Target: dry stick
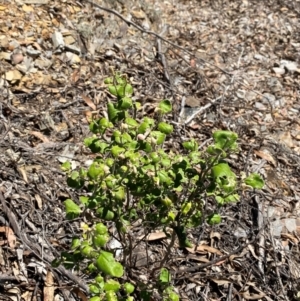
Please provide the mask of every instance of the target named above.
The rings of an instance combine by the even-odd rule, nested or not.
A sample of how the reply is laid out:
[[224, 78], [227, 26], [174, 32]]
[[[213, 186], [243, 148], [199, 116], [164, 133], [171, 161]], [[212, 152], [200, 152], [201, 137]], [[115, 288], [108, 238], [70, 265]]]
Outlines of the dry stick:
[[259, 255], [258, 268], [265, 279], [264, 263], [265, 261], [265, 234], [263, 226], [264, 224], [264, 213], [263, 215], [264, 207], [264, 203], [260, 198], [259, 200], [259, 196], [255, 196], [254, 199], [255, 200], [258, 212], [257, 215], [258, 223], [258, 227], [262, 230], [260, 234], [259, 243], [259, 247], [258, 251]]
[[[45, 253], [41, 254], [41, 252], [40, 247], [29, 241], [26, 236], [21, 230], [18, 223], [16, 222], [16, 218], [13, 212], [7, 207], [5, 199], [3, 195], [2, 191], [0, 191], [0, 200], [2, 205], [2, 209], [8, 218], [10, 224], [14, 232], [21, 240], [26, 247], [36, 256], [42, 261], [46, 261], [47, 263], [51, 265], [51, 262], [55, 259], [52, 255]], [[87, 286], [82, 279], [80, 279], [62, 266], [57, 267], [59, 268], [55, 268], [59, 273], [64, 275], [79, 286], [79, 287], [87, 292], [88, 291], [88, 287]]]
[[[231, 256], [240, 252], [249, 245], [253, 243], [254, 243], [257, 238], [258, 237], [254, 237], [251, 241], [242, 246], [226, 255], [222, 256], [211, 261], [203, 264], [188, 268], [185, 268], [177, 271], [177, 273], [181, 273], [180, 274], [184, 273], [188, 273], [195, 272], [200, 270], [218, 263], [222, 261], [226, 260]], [[183, 275], [185, 276], [177, 277], [176, 276], [177, 281], [179, 279], [184, 279], [190, 277], [190, 275]]]

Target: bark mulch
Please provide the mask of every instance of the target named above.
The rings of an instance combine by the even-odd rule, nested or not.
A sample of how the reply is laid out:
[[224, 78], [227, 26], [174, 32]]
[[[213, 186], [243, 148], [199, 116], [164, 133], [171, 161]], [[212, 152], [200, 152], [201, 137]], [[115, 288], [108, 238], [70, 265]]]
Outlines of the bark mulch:
[[[103, 82], [114, 70], [126, 74], [135, 88], [134, 98], [143, 103], [143, 114], [152, 114], [154, 106], [160, 99], [170, 99], [174, 108], [172, 119], [177, 134], [169, 143], [170, 147], [177, 148], [181, 139], [193, 137], [203, 146], [210, 141], [212, 132], [217, 129], [233, 130], [239, 134], [240, 154], [230, 156], [229, 164], [237, 172], [259, 172], [267, 183], [262, 191], [243, 194], [240, 202], [220, 209], [223, 219], [220, 225], [212, 227], [206, 225], [189, 232], [190, 239], [199, 243], [197, 251], [172, 248], [172, 260], [167, 264], [173, 276], [173, 285], [183, 300], [299, 300], [300, 292], [299, 244], [300, 240], [299, 173], [300, 134], [299, 104], [300, 46], [300, 2], [294, 0], [192, 1], [168, 0], [164, 1], [128, 0], [101, 1], [83, 0], [1, 0], [0, 5], [0, 228], [0, 299], [25, 300], [86, 300], [89, 279], [77, 272], [51, 266], [51, 262], [68, 248], [72, 235], [79, 232], [80, 219], [70, 223], [65, 218], [63, 201], [68, 198], [78, 200], [77, 192], [67, 188], [66, 177], [59, 167], [64, 161], [71, 160], [77, 166], [87, 164], [94, 157], [83, 147], [82, 140], [89, 135], [88, 119], [95, 114], [101, 115], [110, 96]], [[144, 255], [157, 261], [166, 253], [167, 240], [158, 233], [142, 242], [136, 250], [135, 281], [154, 282]]]

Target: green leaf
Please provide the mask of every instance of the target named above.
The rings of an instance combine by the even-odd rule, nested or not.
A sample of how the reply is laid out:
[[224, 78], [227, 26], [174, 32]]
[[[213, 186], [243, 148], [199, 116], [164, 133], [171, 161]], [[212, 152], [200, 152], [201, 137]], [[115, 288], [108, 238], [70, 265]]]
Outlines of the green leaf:
[[166, 136], [167, 135], [159, 131], [152, 131], [150, 135], [154, 138], [156, 139], [156, 144], [159, 145], [163, 144], [165, 140]]
[[192, 139], [192, 140], [184, 142], [182, 144], [184, 148], [185, 149], [191, 151], [197, 151], [198, 149], [198, 143], [194, 140], [196, 139]]
[[82, 187], [84, 185], [84, 181], [80, 176], [78, 171], [73, 171], [69, 177], [67, 179], [67, 183], [69, 187], [78, 189]]
[[103, 169], [103, 164], [100, 165], [95, 162], [91, 164], [88, 170], [88, 172], [87, 174], [89, 178], [94, 180], [95, 179], [99, 177], [99, 176], [103, 176], [105, 173]]
[[159, 108], [161, 113], [164, 114], [166, 114], [172, 111], [172, 106], [170, 101], [168, 100], [164, 100], [160, 102], [158, 108]]
[[121, 153], [125, 152], [125, 149], [120, 147], [116, 145], [111, 148], [111, 152], [114, 157], [118, 157]]
[[118, 299], [116, 293], [113, 291], [107, 291], [105, 297], [106, 299], [104, 300], [109, 301], [118, 301]]
[[134, 285], [130, 284], [132, 283], [125, 282], [127, 283], [123, 284], [123, 287], [126, 293], [127, 294], [129, 295], [133, 293], [135, 289]]
[[111, 291], [115, 292], [119, 291], [121, 286], [120, 283], [112, 279], [109, 279], [105, 282], [104, 287], [104, 291]]
[[84, 139], [84, 143], [93, 153], [97, 153], [99, 152], [103, 153], [106, 148], [109, 145], [105, 143], [100, 141], [99, 138], [93, 137], [89, 137]]
[[167, 269], [166, 268], [162, 268], [160, 271], [159, 277], [159, 281], [163, 284], [165, 284], [170, 283], [171, 279], [171, 275]]
[[98, 248], [99, 247], [104, 247], [109, 240], [109, 236], [106, 234], [100, 235], [102, 234], [98, 234], [94, 236], [93, 237], [93, 243], [94, 247]]
[[99, 296], [96, 296], [89, 298], [89, 301], [101, 301], [102, 300]]
[[[129, 84], [125, 84], [127, 85], [117, 85], [117, 90], [116, 88], [117, 96], [120, 98], [128, 97], [132, 96], [133, 92], [133, 87]], [[115, 92], [113, 89], [111, 90]], [[111, 93], [113, 94], [112, 91]]]
[[209, 216], [207, 220], [208, 224], [213, 225], [215, 225], [221, 223], [221, 216], [218, 214], [213, 214]]
[[233, 191], [236, 187], [236, 176], [231, 170], [228, 164], [226, 163], [220, 163], [212, 167], [212, 173], [213, 177], [220, 186], [225, 192], [229, 193]]
[[107, 221], [113, 220], [115, 216], [114, 212], [108, 209], [108, 207], [103, 207], [105, 208], [100, 207], [102, 208], [98, 208], [96, 211], [98, 217], [103, 219]]
[[132, 100], [132, 99], [128, 97], [124, 97], [120, 99], [118, 103], [118, 108], [124, 110], [126, 110], [132, 108], [133, 105]]
[[109, 121], [113, 122], [113, 123], [117, 120], [118, 114], [119, 111], [116, 109], [113, 103], [109, 102], [107, 105], [107, 111], [109, 119]]
[[221, 149], [228, 148], [226, 149], [231, 149], [233, 150], [237, 148], [237, 146], [236, 142], [238, 138], [238, 136], [236, 133], [229, 131], [217, 131], [213, 133], [213, 138], [217, 147], [220, 147]]
[[68, 161], [64, 162], [61, 166], [61, 169], [64, 171], [69, 171], [70, 170], [72, 166], [70, 162]]
[[101, 251], [100, 255], [97, 259], [97, 263], [96, 261], [97, 266], [99, 269], [100, 270], [107, 275], [119, 278], [123, 276], [123, 267], [120, 263], [116, 262], [114, 258], [112, 253], [104, 251]]
[[138, 122], [136, 120], [132, 118], [126, 118], [125, 121], [126, 124], [132, 127], [137, 127], [138, 126]]
[[75, 238], [72, 238], [71, 248], [72, 250], [76, 250], [81, 244], [81, 242], [79, 238], [77, 237], [73, 237]]
[[117, 96], [118, 96], [118, 89], [122, 86], [118, 85], [116, 86], [114, 85], [109, 85], [108, 88], [109, 91], [112, 95]]
[[160, 122], [158, 125], [158, 130], [163, 133], [168, 135], [169, 134], [173, 132], [173, 126], [165, 122]]
[[112, 84], [113, 82], [113, 78], [111, 77], [109, 77], [105, 79], [104, 82], [106, 84]]
[[143, 120], [143, 121], [140, 125], [138, 129], [138, 133], [141, 134], [143, 134], [155, 124], [153, 123], [155, 123], [153, 119], [146, 117]]
[[181, 208], [181, 212], [183, 215], [187, 215], [189, 211], [190, 211], [192, 207], [192, 203], [191, 202], [187, 202], [187, 203], [182, 204]]
[[169, 176], [167, 172], [163, 170], [159, 170], [157, 173], [160, 183], [164, 183], [168, 185], [171, 185], [173, 182], [171, 178]]
[[79, 216], [82, 211], [81, 210], [79, 206], [70, 199], [68, 199], [64, 201], [65, 208], [67, 216], [67, 219], [73, 219]]
[[179, 301], [180, 299], [178, 295], [179, 294], [177, 294], [174, 292], [170, 292], [168, 296], [168, 301]]
[[104, 128], [107, 128], [112, 126], [108, 119], [104, 117], [99, 120], [99, 125]]
[[121, 201], [125, 200], [125, 191], [124, 187], [119, 187], [117, 191], [114, 192], [114, 197], [117, 201]]
[[91, 294], [98, 294], [100, 293], [100, 289], [98, 285], [92, 284], [89, 285], [89, 290]]
[[106, 226], [102, 223], [97, 223], [95, 226], [95, 232], [100, 235], [103, 235], [108, 233], [108, 230]]
[[244, 180], [245, 184], [249, 185], [250, 186], [255, 189], [262, 189], [264, 186], [264, 182], [262, 178], [259, 174], [255, 173], [252, 173]]

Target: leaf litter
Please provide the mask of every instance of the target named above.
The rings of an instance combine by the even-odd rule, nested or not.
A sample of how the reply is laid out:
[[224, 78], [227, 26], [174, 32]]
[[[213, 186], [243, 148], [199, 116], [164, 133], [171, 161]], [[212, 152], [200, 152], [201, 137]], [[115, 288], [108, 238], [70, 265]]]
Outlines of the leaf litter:
[[[100, 115], [109, 98], [103, 83], [104, 78], [111, 75], [111, 69], [127, 74], [134, 86], [136, 99], [143, 104], [143, 114], [151, 114], [155, 103], [162, 99], [169, 99], [174, 106], [173, 122], [180, 132], [180, 137], [173, 136], [168, 143], [170, 148], [178, 148], [182, 138], [193, 137], [205, 145], [214, 129], [227, 129], [237, 131], [242, 152], [227, 162], [237, 170], [262, 173], [267, 184], [262, 193], [254, 195], [245, 192], [240, 202], [222, 209], [223, 222], [217, 226], [199, 228], [187, 234], [201, 252], [197, 261], [176, 246], [171, 251], [175, 259], [167, 264], [174, 275], [176, 288], [185, 300], [221, 299], [228, 295], [229, 300], [293, 300], [299, 293], [299, 155], [300, 151], [299, 102], [299, 2], [274, 0], [262, 1], [144, 1], [96, 1], [104, 10], [88, 1], [68, 1], [20, 0], [15, 1], [2, 1], [0, 8], [0, 80], [1, 190], [8, 205], [1, 220], [1, 229], [10, 229], [6, 223], [21, 219], [20, 229], [27, 237], [25, 243], [13, 228], [8, 236], [3, 235], [1, 243], [2, 252], [15, 252], [14, 235], [26, 250], [22, 256], [49, 264], [38, 245], [43, 237], [43, 251], [50, 257], [59, 253], [70, 243], [69, 234], [80, 230], [77, 223], [64, 223], [63, 203], [67, 198], [77, 199], [76, 193], [66, 187], [65, 177], [59, 168], [65, 157], [71, 157], [73, 164], [90, 161], [94, 157], [83, 148], [81, 142], [88, 134], [88, 119], [96, 114]], [[131, 229], [143, 242], [136, 254], [151, 252], [153, 262], [163, 257], [168, 237], [156, 234], [146, 233], [138, 223]], [[6, 257], [1, 274], [8, 275], [17, 265], [14, 257]], [[143, 258], [143, 264], [135, 269], [148, 281], [152, 281]], [[190, 269], [183, 277], [175, 277], [181, 269]], [[36, 280], [30, 272], [28, 276], [33, 289]], [[79, 274], [72, 281], [85, 282]], [[233, 260], [229, 259], [236, 250], [241, 250]], [[64, 281], [55, 275], [53, 282]], [[211, 236], [211, 232], [219, 233], [218, 237]], [[27, 289], [20, 285], [24, 294]]]

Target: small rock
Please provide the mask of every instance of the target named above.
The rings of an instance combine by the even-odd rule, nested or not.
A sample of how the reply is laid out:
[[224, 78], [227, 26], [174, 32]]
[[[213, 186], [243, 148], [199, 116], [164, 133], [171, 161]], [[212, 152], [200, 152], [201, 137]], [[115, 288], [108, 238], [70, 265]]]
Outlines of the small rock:
[[70, 64], [70, 65], [74, 64], [82, 62], [81, 61], [81, 60], [79, 56], [71, 52], [66, 52], [65, 55], [67, 59], [67, 60]]
[[266, 57], [260, 54], [256, 53], [254, 56], [254, 58], [261, 61], [265, 61], [266, 59]]
[[5, 79], [10, 82], [13, 83], [21, 79], [22, 78], [22, 74], [16, 69], [12, 70], [11, 70], [5, 73]]
[[36, 64], [34, 65], [40, 69], [48, 68], [52, 65], [52, 61], [45, 58], [41, 59], [40, 57], [39, 59], [35, 60], [34, 64]]
[[11, 53], [5, 52], [0, 52], [0, 60], [3, 59], [7, 61], [10, 61], [11, 59]]
[[280, 67], [283, 68], [285, 67], [288, 71], [294, 72], [297, 71], [295, 72], [300, 72], [300, 68], [299, 70], [297, 63], [292, 61], [285, 60], [281, 60], [280, 63]]
[[65, 43], [62, 35], [61, 32], [55, 31], [52, 36], [52, 40], [54, 48], [56, 49], [60, 49], [64, 47], [65, 45]]
[[272, 94], [268, 93], [264, 93], [263, 96], [264, 96], [263, 101], [263, 102], [268, 104], [269, 102], [272, 106], [273, 108], [275, 103], [276, 97]]
[[29, 55], [29, 56], [34, 58], [38, 57], [41, 53], [41, 51], [35, 49], [30, 47], [28, 47], [26, 51], [27, 55]]
[[21, 47], [20, 46], [19, 42], [15, 41], [17, 40], [12, 40], [9, 44], [9, 50], [13, 51], [14, 50], [17, 48]]
[[64, 39], [65, 44], [68, 45], [75, 43], [76, 41], [73, 36], [69, 35], [70, 36], [66, 36]]
[[107, 50], [105, 53], [105, 54], [107, 57], [111, 57], [115, 55], [115, 52], [111, 50]]
[[274, 67], [273, 70], [276, 74], [281, 75], [283, 75], [285, 72], [284, 68], [278, 67]]
[[21, 51], [20, 51], [13, 53], [11, 56], [11, 61], [13, 65], [16, 65], [20, 63], [24, 60], [24, 57]]
[[9, 42], [7, 36], [3, 35], [1, 35], [0, 38], [0, 47], [3, 48], [8, 48], [9, 44]]
[[255, 104], [255, 108], [259, 110], [265, 111], [267, 109], [265, 105], [259, 102], [256, 102]]
[[257, 96], [257, 94], [255, 92], [251, 91], [247, 92], [246, 91], [245, 99], [248, 101], [253, 101]]
[[140, 19], [144, 19], [146, 16], [145, 11], [144, 13], [141, 9], [140, 11], [133, 10], [132, 12], [131, 10], [131, 15], [135, 18]]
[[80, 48], [75, 45], [65, 45], [65, 49], [69, 51], [70, 52], [72, 52], [78, 55], [82, 54], [81, 53], [81, 52]]

